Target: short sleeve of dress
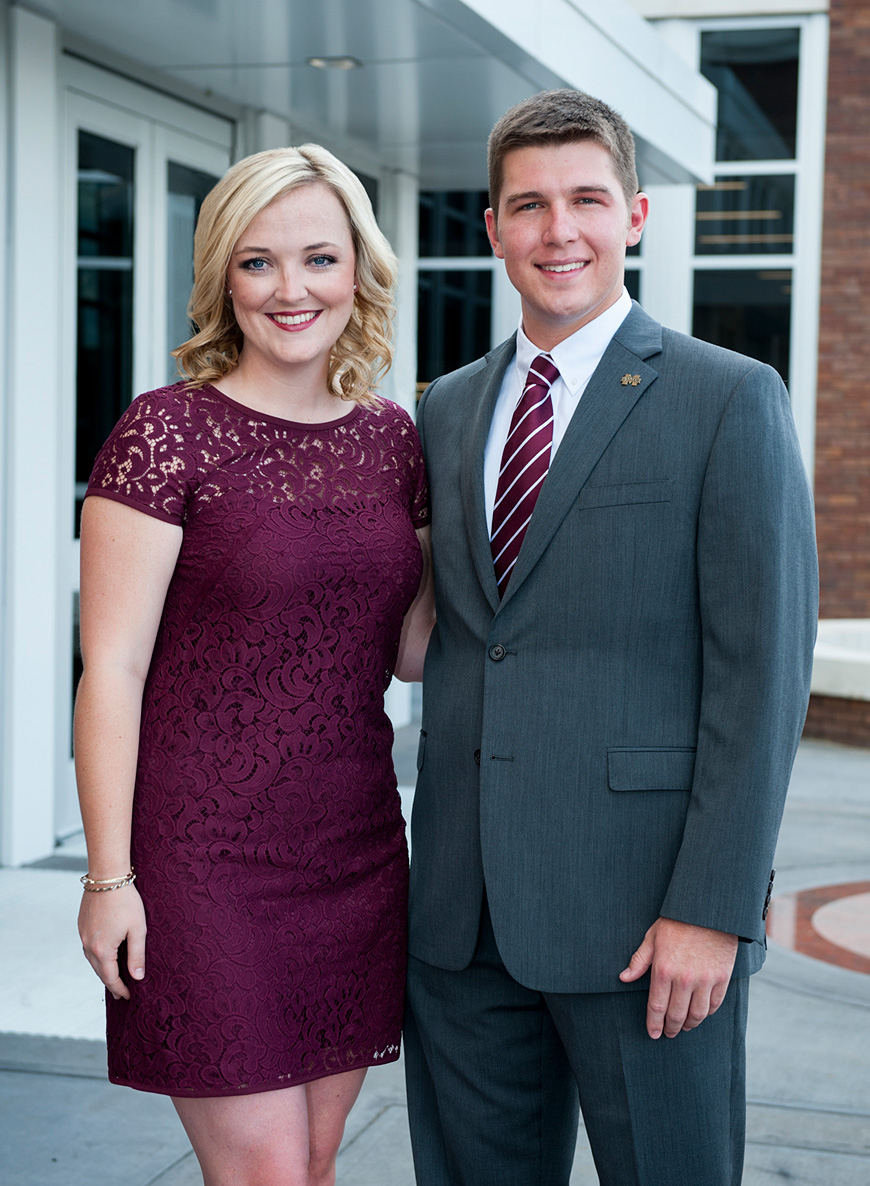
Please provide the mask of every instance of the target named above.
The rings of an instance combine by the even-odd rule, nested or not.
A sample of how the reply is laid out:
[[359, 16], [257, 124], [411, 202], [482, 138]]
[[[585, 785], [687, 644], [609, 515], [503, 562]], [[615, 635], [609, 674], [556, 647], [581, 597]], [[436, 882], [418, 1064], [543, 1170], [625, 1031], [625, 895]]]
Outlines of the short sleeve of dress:
[[184, 446], [189, 433], [186, 398], [178, 388], [164, 388], [138, 397], [119, 420], [97, 457], [86, 493], [118, 501], [168, 523], [179, 525], [185, 522], [187, 506], [196, 477], [196, 457]]

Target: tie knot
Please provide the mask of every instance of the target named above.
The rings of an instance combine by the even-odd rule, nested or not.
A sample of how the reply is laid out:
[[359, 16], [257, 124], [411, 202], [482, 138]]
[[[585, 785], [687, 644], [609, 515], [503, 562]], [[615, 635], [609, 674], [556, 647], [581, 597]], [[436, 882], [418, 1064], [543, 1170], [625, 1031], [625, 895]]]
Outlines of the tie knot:
[[526, 385], [540, 385], [548, 390], [554, 381], [558, 378], [560, 373], [554, 363], [545, 354], [539, 354], [532, 363], [529, 372]]

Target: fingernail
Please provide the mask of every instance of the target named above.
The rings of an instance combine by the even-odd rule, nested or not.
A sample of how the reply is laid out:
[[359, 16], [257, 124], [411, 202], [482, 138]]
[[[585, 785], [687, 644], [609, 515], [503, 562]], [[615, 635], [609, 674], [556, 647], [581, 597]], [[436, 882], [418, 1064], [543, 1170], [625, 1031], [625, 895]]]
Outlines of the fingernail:
[[144, 968], [137, 968], [133, 970], [133, 976], [138, 979], [144, 977]]

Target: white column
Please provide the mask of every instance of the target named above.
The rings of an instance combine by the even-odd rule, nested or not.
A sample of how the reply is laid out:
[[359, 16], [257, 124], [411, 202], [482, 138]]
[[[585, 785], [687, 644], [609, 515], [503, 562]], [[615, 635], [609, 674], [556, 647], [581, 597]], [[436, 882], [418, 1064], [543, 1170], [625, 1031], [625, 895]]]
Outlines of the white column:
[[247, 149], [247, 154], [295, 145], [298, 140], [294, 140], [289, 121], [270, 112], [262, 111], [249, 112], [248, 125], [248, 140], [250, 145]]
[[804, 462], [812, 482], [814, 474], [822, 247], [826, 103], [828, 63], [828, 23], [826, 15], [818, 14], [809, 18], [803, 30], [801, 44], [798, 142], [800, 158], [796, 197], [795, 228], [796, 255], [794, 264], [790, 363], [789, 367], [791, 403]]
[[379, 190], [379, 223], [398, 257], [399, 271], [395, 333], [395, 354], [390, 374], [384, 387], [384, 393], [414, 414], [416, 407], [417, 323], [418, 251], [419, 221], [418, 209], [419, 187], [417, 178], [405, 172], [389, 171], [382, 175]]
[[694, 188], [690, 185], [658, 185], [646, 187], [650, 200], [650, 215], [643, 233], [643, 267], [641, 291], [642, 305], [649, 314], [666, 326], [684, 333], [691, 333], [693, 277], [691, 264], [694, 232]]
[[9, 300], [8, 395], [6, 469], [7, 579], [3, 629], [6, 644], [2, 661], [4, 700], [0, 858], [4, 864], [18, 864], [47, 855], [54, 843], [53, 803], [57, 730], [56, 680], [70, 678], [70, 655], [57, 656], [59, 511], [57, 478], [60, 443], [58, 433], [60, 378], [60, 152], [57, 30], [53, 22], [14, 6], [10, 12], [11, 251], [6, 270], [14, 300]]
[[[418, 212], [419, 187], [417, 178], [409, 173], [390, 171], [382, 175], [379, 190], [379, 223], [397, 255], [399, 266], [395, 331], [395, 350], [392, 368], [383, 386], [383, 393], [415, 415], [416, 407], [418, 242], [419, 225]], [[411, 722], [411, 686], [393, 680], [387, 692], [385, 702], [388, 713], [396, 729]]]
[[[641, 298], [644, 309], [662, 323], [678, 331], [690, 334], [692, 329], [693, 270], [695, 192], [691, 185], [651, 185], [644, 187], [650, 198], [650, 218], [644, 233]], [[674, 19], [651, 22], [657, 35], [695, 71], [699, 68], [700, 41], [696, 26], [690, 21]]]
[[[10, 623], [6, 612], [8, 571], [7, 560], [7, 542], [8, 464], [11, 453], [10, 444], [11, 411], [8, 324], [8, 288], [10, 274], [7, 247], [10, 237], [8, 194], [8, 156], [4, 152], [0, 157], [0, 226], [3, 232], [0, 236], [0, 275], [6, 280], [0, 287], [0, 371], [2, 375], [0, 382], [0, 641], [0, 749], [0, 861], [2, 861], [2, 843], [6, 825], [5, 800], [8, 779], [2, 755], [8, 751], [8, 723], [5, 707], [9, 702], [12, 690], [8, 688], [5, 656], [6, 640]], [[0, 128], [7, 144], [11, 134], [10, 124], [8, 63], [9, 59], [8, 8], [7, 0], [0, 0]]]

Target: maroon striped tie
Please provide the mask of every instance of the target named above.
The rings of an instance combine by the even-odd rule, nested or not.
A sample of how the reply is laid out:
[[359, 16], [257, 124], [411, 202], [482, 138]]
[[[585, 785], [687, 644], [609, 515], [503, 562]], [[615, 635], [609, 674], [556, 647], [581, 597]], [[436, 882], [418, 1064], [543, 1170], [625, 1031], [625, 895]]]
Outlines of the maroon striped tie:
[[531, 365], [523, 394], [514, 412], [502, 457], [492, 521], [491, 548], [500, 598], [504, 594], [544, 479], [549, 469], [553, 432], [553, 413], [550, 387], [559, 375], [558, 369], [545, 355], [539, 354]]

